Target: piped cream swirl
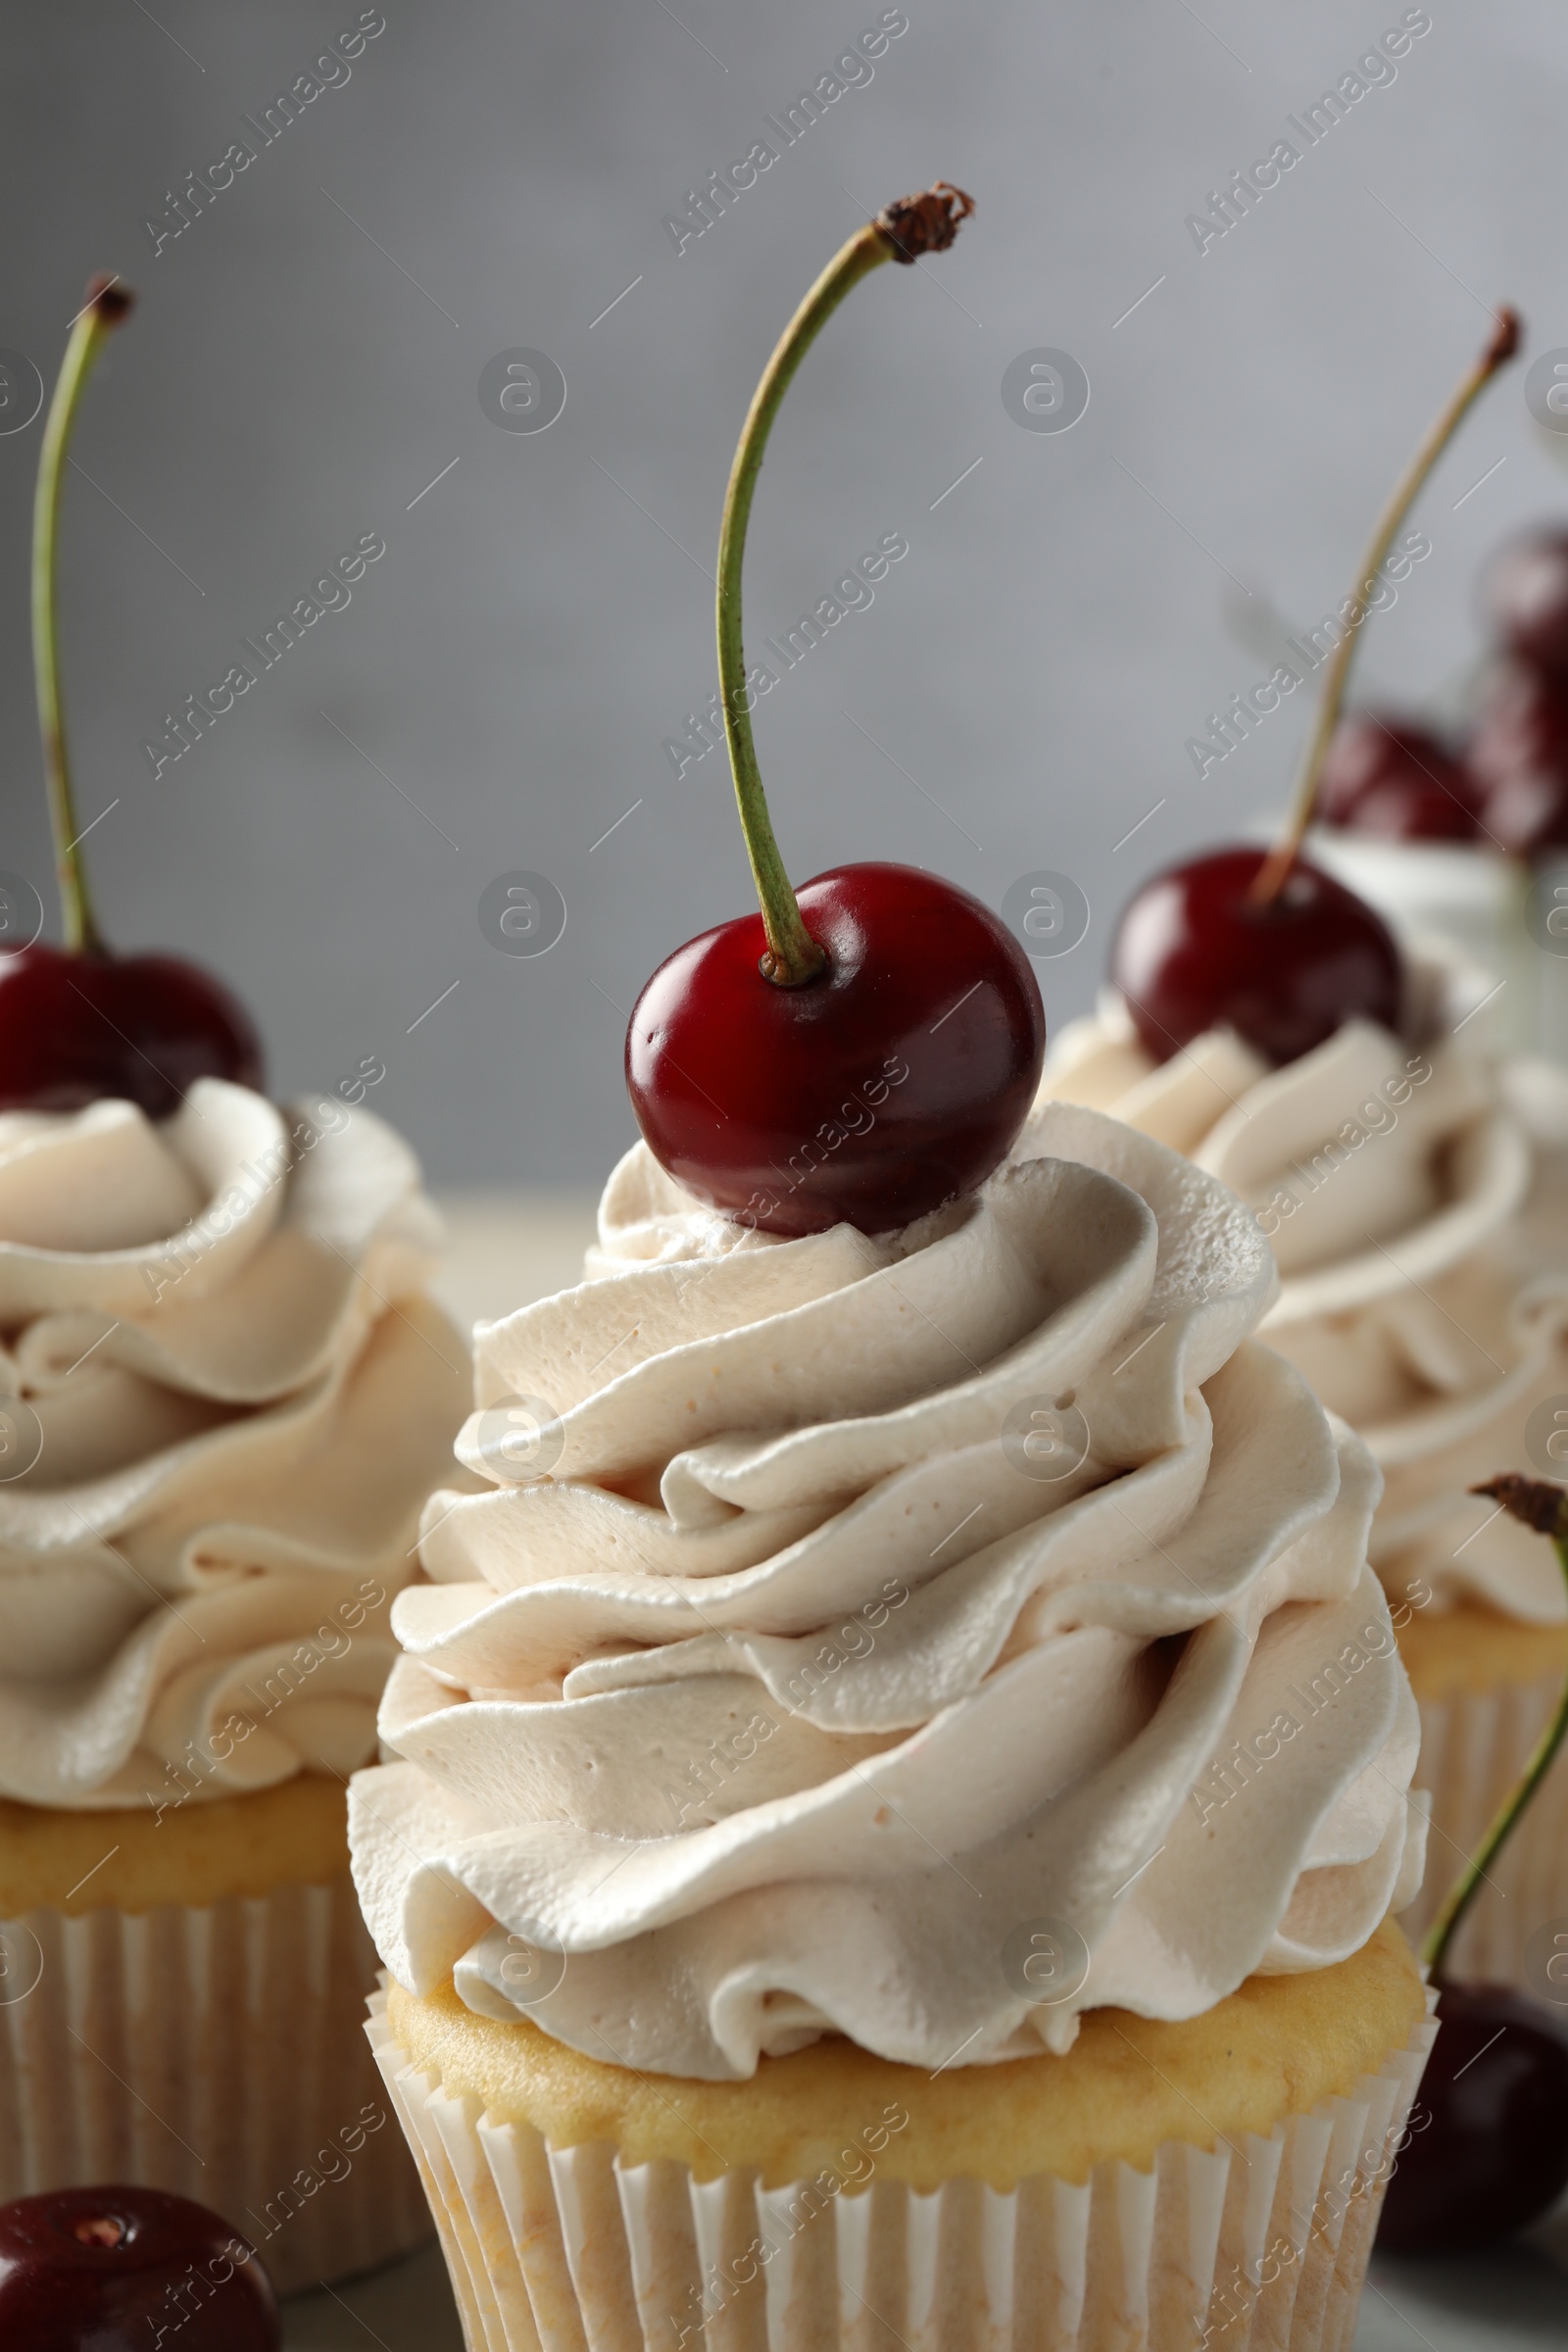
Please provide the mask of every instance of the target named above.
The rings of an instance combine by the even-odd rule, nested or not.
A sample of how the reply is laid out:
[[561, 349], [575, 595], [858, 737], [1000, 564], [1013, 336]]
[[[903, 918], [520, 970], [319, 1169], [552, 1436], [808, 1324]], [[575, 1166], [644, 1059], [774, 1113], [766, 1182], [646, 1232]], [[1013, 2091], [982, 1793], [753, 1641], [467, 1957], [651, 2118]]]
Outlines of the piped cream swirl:
[[347, 1774], [374, 1752], [374, 1715], [394, 1648], [387, 1622], [392, 1593], [416, 1574], [414, 1546], [420, 1503], [449, 1466], [468, 1371], [462, 1340], [426, 1293], [440, 1232], [411, 1152], [379, 1119], [332, 1099], [310, 1099], [283, 1112], [250, 1090], [203, 1079], [170, 1121], [155, 1126], [128, 1102], [105, 1100], [77, 1113], [0, 1115], [0, 1795], [50, 1806], [168, 1806], [274, 1783], [312, 1765]]
[[[350, 1827], [361, 1896], [386, 1965], [418, 1992], [452, 1974], [471, 2008], [537, 2022], [592, 2056], [677, 2075], [729, 2079], [829, 2031], [931, 2069], [1068, 2044], [1083, 2007], [1113, 2002], [1161, 2018], [1201, 2011], [1253, 1972], [1310, 1969], [1350, 1953], [1419, 1878], [1421, 1828], [1407, 1798], [1417, 1721], [1364, 1544], [1379, 1479], [1362, 1446], [1329, 1421], [1298, 1373], [1250, 1340], [1275, 1282], [1257, 1221], [1207, 1175], [1123, 1125], [1062, 1106], [1042, 1109], [982, 1194], [875, 1241], [844, 1227], [795, 1242], [743, 1233], [698, 1207], [636, 1147], [610, 1180], [589, 1282], [477, 1332], [477, 1407], [458, 1449], [492, 1491], [432, 1498], [421, 1552], [432, 1582], [402, 1593], [381, 1735], [400, 1760], [355, 1779]], [[504, 1431], [515, 1397], [549, 1420], [550, 1475], [508, 1478]]]

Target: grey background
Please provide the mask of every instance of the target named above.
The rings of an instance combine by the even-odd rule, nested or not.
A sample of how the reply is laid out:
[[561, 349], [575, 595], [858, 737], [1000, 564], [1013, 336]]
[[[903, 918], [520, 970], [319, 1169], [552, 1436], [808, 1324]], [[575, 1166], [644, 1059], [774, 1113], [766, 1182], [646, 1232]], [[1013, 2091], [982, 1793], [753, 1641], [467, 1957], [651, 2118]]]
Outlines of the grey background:
[[[753, 633], [784, 627], [885, 531], [905, 532], [910, 555], [761, 706], [758, 735], [784, 849], [797, 876], [866, 856], [938, 866], [998, 906], [1015, 877], [1044, 866], [1075, 876], [1095, 910], [1084, 944], [1039, 969], [1053, 1025], [1090, 1003], [1117, 901], [1151, 867], [1277, 807], [1308, 715], [1300, 695], [1201, 783], [1182, 748], [1210, 709], [1265, 672], [1270, 606], [1308, 622], [1342, 593], [1373, 511], [1505, 295], [1525, 311], [1531, 355], [1568, 342], [1568, 28], [1550, 5], [1435, 6], [1433, 30], [1232, 232], [1200, 256], [1183, 220], [1404, 12], [1347, 0], [1124, 0], [1116, 7], [908, 0], [909, 31], [723, 219], [678, 257], [661, 221], [880, 14], [852, 0], [573, 0], [570, 6], [386, 0], [387, 30], [188, 230], [154, 257], [141, 220], [310, 62], [357, 6], [79, 3], [10, 12], [1, 173], [12, 231], [1, 335], [51, 377], [88, 271], [118, 270], [142, 299], [88, 395], [66, 514], [66, 657], [82, 823], [119, 799], [87, 844], [105, 923], [121, 945], [168, 944], [226, 970], [265, 1026], [276, 1089], [331, 1084], [373, 1055], [389, 1074], [372, 1095], [443, 1183], [590, 1183], [633, 1132], [619, 1075], [623, 1013], [662, 956], [750, 901], [721, 751], [675, 778], [660, 745], [714, 688], [709, 569], [732, 445], [754, 381], [799, 293], [867, 209], [943, 174], [979, 200], [955, 252], [860, 289], [813, 353], [777, 428], [757, 505], [747, 584]], [[1508, 525], [1568, 505], [1565, 451], [1527, 416], [1520, 366], [1472, 419], [1419, 511], [1435, 551], [1368, 633], [1359, 683], [1415, 697], [1449, 691], [1474, 650], [1475, 566]], [[37, 425], [0, 440], [0, 701], [8, 726], [0, 864], [49, 877], [27, 666], [24, 561]], [[387, 556], [180, 763], [154, 782], [137, 746], [361, 534], [381, 531]], [[485, 882], [513, 867], [549, 874], [570, 909], [561, 945], [537, 960], [496, 954], [475, 919]], [[999, 397], [1006, 363], [1033, 346], [1065, 348], [1089, 372], [1090, 410], [1070, 433], [1021, 431]], [[480, 368], [513, 345], [548, 352], [568, 382], [565, 412], [545, 434], [504, 433], [479, 409]]]

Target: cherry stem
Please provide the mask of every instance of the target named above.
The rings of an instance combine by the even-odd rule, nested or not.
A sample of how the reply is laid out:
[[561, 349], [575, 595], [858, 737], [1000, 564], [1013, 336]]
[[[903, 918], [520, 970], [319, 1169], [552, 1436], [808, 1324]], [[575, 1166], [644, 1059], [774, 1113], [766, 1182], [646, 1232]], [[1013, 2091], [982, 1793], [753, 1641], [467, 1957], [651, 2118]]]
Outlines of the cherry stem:
[[71, 951], [92, 954], [106, 952], [92, 907], [78, 848], [63, 712], [58, 645], [58, 556], [61, 498], [70, 439], [81, 395], [102, 344], [131, 309], [130, 293], [101, 276], [89, 282], [86, 305], [74, 319], [43, 430], [34, 504], [31, 572], [32, 632], [37, 702], [50, 818], [61, 898], [65, 944]]
[[[1554, 1713], [1544, 1731], [1517, 1785], [1498, 1809], [1476, 1851], [1457, 1878], [1422, 1942], [1421, 1957], [1436, 1984], [1445, 1983], [1445, 1965], [1456, 1934], [1484, 1882], [1568, 1736], [1568, 1682], [1567, 1678]], [[1509, 1473], [1471, 1489], [1471, 1493], [1495, 1499], [1507, 1512], [1553, 1540], [1564, 1578], [1568, 1584], [1568, 1493], [1558, 1486]]]
[[823, 324], [862, 277], [890, 259], [911, 264], [923, 252], [944, 250], [973, 208], [970, 198], [939, 181], [932, 188], [889, 206], [848, 241], [807, 294], [775, 349], [750, 406], [732, 465], [721, 520], [716, 589], [717, 651], [723, 713], [738, 808], [768, 943], [761, 969], [776, 985], [797, 986], [815, 978], [826, 965], [825, 952], [807, 930], [772, 829], [756, 754], [748, 703], [742, 618], [742, 566], [752, 503], [770, 430], [784, 393]]
[[1325, 668], [1317, 713], [1284, 824], [1248, 895], [1254, 905], [1266, 906], [1275, 898], [1296, 858], [1314, 812], [1321, 770], [1340, 718], [1348, 677], [1372, 588], [1400, 524], [1456, 429], [1483, 389], [1518, 349], [1522, 326], [1517, 313], [1505, 306], [1497, 311], [1492, 338], [1429, 429], [1380, 515], [1352, 584], [1345, 629]]

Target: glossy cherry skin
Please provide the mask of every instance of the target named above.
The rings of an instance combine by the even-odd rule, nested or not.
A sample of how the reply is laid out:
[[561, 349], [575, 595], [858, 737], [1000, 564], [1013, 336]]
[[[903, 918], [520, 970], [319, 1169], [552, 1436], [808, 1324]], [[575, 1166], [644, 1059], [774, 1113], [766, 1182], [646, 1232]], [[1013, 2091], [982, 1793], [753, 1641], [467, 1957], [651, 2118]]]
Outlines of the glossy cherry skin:
[[1270, 906], [1254, 906], [1248, 894], [1267, 853], [1249, 845], [1222, 849], [1161, 872], [1144, 885], [1124, 910], [1111, 948], [1110, 977], [1125, 999], [1142, 1044], [1161, 1063], [1205, 1031], [1229, 1026], [1275, 1066], [1291, 1061], [1320, 1044], [1349, 1018], [1360, 1017], [1397, 1031], [1402, 1000], [1402, 965], [1393, 935], [1372, 907], [1299, 856]]
[[216, 2215], [186, 2198], [143, 2186], [67, 2188], [16, 2200], [0, 2209], [0, 2344], [33, 2352], [146, 2352], [158, 2342], [176, 2352], [276, 2352], [282, 2338], [273, 2291], [252, 2248]]
[[1493, 677], [1486, 692], [1467, 757], [1471, 787], [1486, 834], [1499, 847], [1524, 857], [1544, 848], [1568, 844], [1568, 677], [1556, 677], [1521, 661], [1504, 664]]
[[0, 958], [0, 1109], [71, 1110], [106, 1097], [129, 1100], [153, 1119], [171, 1114], [198, 1076], [215, 1076], [259, 1090], [264, 1082], [261, 1045], [247, 1012], [222, 984], [197, 966], [169, 956], [76, 955], [41, 942]]
[[1549, 2210], [1568, 2181], [1568, 2031], [1550, 2011], [1510, 1988], [1492, 1985], [1447, 1985], [1439, 1998], [1440, 2033], [1424, 2074], [1408, 2138], [1390, 2180], [1378, 2237], [1379, 2249], [1398, 2254], [1455, 2254], [1493, 2243], [1523, 2230]]
[[1431, 731], [1412, 721], [1364, 710], [1343, 720], [1330, 746], [1319, 782], [1318, 812], [1326, 823], [1369, 835], [1392, 839], [1466, 841], [1477, 837], [1465, 769]]
[[795, 1237], [846, 1221], [868, 1233], [893, 1229], [978, 1186], [1004, 1158], [1029, 1108], [1041, 1074], [1047, 1029], [1040, 994], [1028, 957], [1001, 919], [965, 891], [915, 868], [865, 862], [822, 873], [797, 894], [805, 925], [829, 956], [826, 972], [799, 988], [775, 986], [758, 968], [766, 945], [760, 914], [748, 915], [692, 939], [656, 971], [636, 1004], [626, 1035], [626, 1084], [645, 1139], [663, 1168], [706, 1202], [766, 1232]]
[[1483, 588], [1483, 611], [1492, 627], [1512, 654], [1557, 672], [1568, 671], [1568, 526], [1536, 529], [1507, 544], [1492, 562]]

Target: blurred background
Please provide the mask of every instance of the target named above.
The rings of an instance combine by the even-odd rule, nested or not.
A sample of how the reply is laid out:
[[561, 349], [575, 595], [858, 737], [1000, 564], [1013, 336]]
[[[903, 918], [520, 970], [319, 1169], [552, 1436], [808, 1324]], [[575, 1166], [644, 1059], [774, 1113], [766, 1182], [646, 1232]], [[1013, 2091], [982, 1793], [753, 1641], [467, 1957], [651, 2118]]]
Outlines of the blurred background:
[[[40, 418], [26, 416], [29, 367], [50, 382], [89, 272], [118, 271], [140, 305], [104, 359], [79, 426], [65, 527], [65, 658], [79, 803], [101, 912], [117, 944], [171, 946], [223, 969], [260, 1017], [281, 1094], [385, 1065], [368, 1101], [411, 1137], [440, 1187], [590, 1187], [634, 1134], [619, 1070], [626, 1010], [657, 960], [752, 902], [722, 747], [694, 756], [713, 677], [711, 571], [721, 497], [744, 408], [777, 332], [817, 270], [868, 212], [940, 174], [973, 192], [978, 210], [951, 254], [871, 279], [815, 347], [776, 429], [753, 518], [747, 638], [783, 635], [883, 540], [908, 547], [760, 704], [758, 740], [783, 850], [798, 879], [852, 858], [890, 858], [939, 868], [995, 906], [1041, 868], [1071, 878], [1091, 915], [1078, 946], [1038, 965], [1052, 1027], [1091, 1004], [1117, 906], [1142, 876], [1196, 844], [1254, 828], [1282, 802], [1310, 711], [1302, 691], [1200, 779], [1187, 741], [1272, 666], [1274, 641], [1343, 597], [1377, 505], [1506, 297], [1525, 314], [1528, 352], [1470, 419], [1415, 515], [1433, 550], [1366, 632], [1358, 689], [1450, 703], [1477, 652], [1476, 569], [1510, 527], [1568, 508], [1568, 443], [1531, 417], [1524, 368], [1568, 338], [1568, 27], [1545, 0], [1460, 10], [1135, 0], [1109, 8], [828, 0], [578, 0], [571, 8], [387, 0], [384, 8], [80, 0], [11, 14], [1, 170], [13, 234], [0, 366], [0, 694], [8, 736], [0, 864], [34, 879], [56, 923], [28, 667], [26, 559]], [[170, 723], [367, 540], [385, 550], [176, 760]], [[487, 886], [541, 875], [566, 922], [546, 955], [503, 953]], [[1225, 225], [1214, 197], [1284, 139], [1300, 158]], [[736, 193], [759, 140], [778, 157]]]

